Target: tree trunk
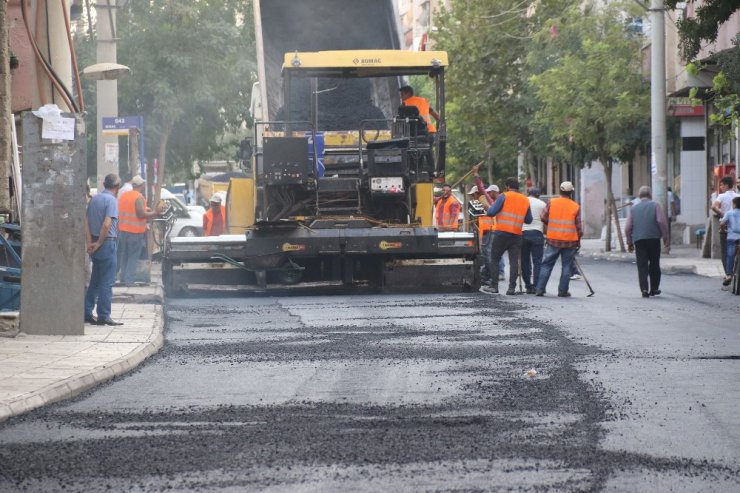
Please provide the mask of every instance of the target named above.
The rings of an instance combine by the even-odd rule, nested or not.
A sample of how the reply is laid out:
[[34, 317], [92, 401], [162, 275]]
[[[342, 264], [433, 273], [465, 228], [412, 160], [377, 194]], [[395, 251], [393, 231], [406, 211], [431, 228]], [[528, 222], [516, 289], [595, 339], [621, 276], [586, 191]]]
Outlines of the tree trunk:
[[[11, 206], [9, 180], [11, 165], [11, 120], [12, 116], [10, 80], [11, 82], [9, 47], [7, 9], [7, 1], [0, 0], [0, 72], [1, 76], [0, 85], [0, 213], [6, 213], [11, 211]], [[20, 184], [15, 183], [16, 188]]]
[[605, 252], [611, 252], [611, 233], [612, 211], [611, 204], [613, 203], [612, 184], [612, 165], [608, 158], [602, 153], [599, 158], [602, 162], [604, 170], [606, 183], [606, 202], [605, 206], [606, 212], [606, 217]]
[[175, 122], [170, 118], [163, 123], [162, 131], [160, 136], [159, 155], [159, 161], [157, 173], [157, 183], [155, 189], [153, 204], [158, 204], [160, 199], [161, 189], [165, 175], [166, 161], [166, 157], [168, 142], [170, 136]]

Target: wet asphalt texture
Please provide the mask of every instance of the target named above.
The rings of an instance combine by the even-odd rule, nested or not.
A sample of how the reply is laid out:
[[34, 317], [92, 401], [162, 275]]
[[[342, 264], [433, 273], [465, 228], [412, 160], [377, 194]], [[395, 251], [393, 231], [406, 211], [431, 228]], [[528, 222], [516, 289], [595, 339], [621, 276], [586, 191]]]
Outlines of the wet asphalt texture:
[[[620, 300], [585, 300], [585, 286], [578, 299], [492, 296], [477, 293], [448, 295], [382, 295], [168, 300], [166, 346], [134, 372], [75, 399], [0, 423], [0, 491], [669, 491], [740, 491], [740, 462], [737, 443], [725, 453], [686, 453], [682, 450], [651, 450], [649, 446], [631, 443], [634, 423], [653, 433], [639, 421], [652, 412], [640, 399], [644, 384], [628, 370], [644, 358], [639, 339], [626, 348], [605, 336], [603, 345], [584, 335], [582, 324], [598, 332], [598, 311], [620, 310]], [[590, 265], [619, 294], [636, 290], [621, 264]], [[625, 303], [623, 316], [649, 320], [638, 297]], [[682, 306], [704, 306], [708, 301], [688, 301], [677, 287], [672, 313]], [[684, 358], [711, 360], [715, 353], [683, 354], [671, 347], [669, 361]], [[739, 366], [730, 360], [730, 388], [736, 385]], [[675, 286], [696, 282], [695, 276], [676, 276]], [[653, 353], [649, 359], [665, 369], [662, 355]], [[737, 405], [737, 390], [728, 395], [730, 407]], [[714, 413], [721, 434], [725, 415]], [[558, 317], [576, 318], [567, 328]], [[655, 425], [670, 434], [671, 422]], [[619, 314], [606, 324], [619, 325]]]

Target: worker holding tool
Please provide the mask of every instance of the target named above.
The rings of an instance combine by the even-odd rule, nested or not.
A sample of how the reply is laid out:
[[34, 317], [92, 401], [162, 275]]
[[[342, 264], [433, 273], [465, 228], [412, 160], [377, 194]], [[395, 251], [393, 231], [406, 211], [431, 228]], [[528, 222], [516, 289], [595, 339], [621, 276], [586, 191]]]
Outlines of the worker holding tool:
[[544, 225], [541, 220], [541, 215], [547, 204], [543, 201], [539, 199], [541, 191], [537, 188], [530, 188], [528, 191], [528, 198], [533, 218], [532, 224], [523, 226], [522, 258], [521, 256], [522, 274], [527, 294], [535, 294], [543, 255], [545, 241], [544, 232]]
[[539, 277], [536, 287], [536, 296], [543, 296], [553, 268], [559, 256], [561, 260], [561, 273], [558, 288], [558, 297], [570, 297], [569, 285], [573, 262], [583, 233], [579, 204], [572, 199], [574, 187], [570, 181], [566, 181], [560, 184], [560, 197], [552, 199], [541, 214], [541, 220], [547, 226], [546, 241], [546, 248], [540, 270]]
[[627, 220], [625, 231], [629, 252], [635, 252], [638, 272], [638, 278], [642, 297], [656, 296], [661, 293], [659, 287], [661, 279], [660, 261], [661, 247], [660, 241], [662, 237], [666, 248], [669, 242], [667, 217], [660, 205], [652, 199], [651, 189], [647, 186], [641, 186], [638, 195], [641, 201], [633, 207], [631, 213]]
[[[487, 224], [489, 226], [479, 230], [484, 231], [481, 248], [481, 255], [483, 259], [483, 264], [481, 267], [481, 291], [486, 292], [487, 287], [491, 286], [491, 271], [490, 267], [491, 255], [491, 246], [493, 238], [493, 231], [496, 219], [487, 215], [478, 217], [478, 222]], [[475, 189], [481, 191], [479, 200], [484, 203], [486, 212], [493, 205], [498, 198], [500, 193], [498, 185], [492, 184], [486, 187], [480, 177], [479, 172], [481, 166], [483, 162], [482, 161], [469, 170], [471, 171], [465, 175], [472, 173], [474, 177], [475, 185]], [[503, 255], [499, 262], [499, 275], [498, 280], [505, 280], [504, 272], [505, 266]]]
[[145, 199], [141, 192], [144, 190], [146, 183], [142, 177], [138, 175], [130, 180], [131, 189], [118, 195], [119, 224], [118, 266], [120, 271], [120, 282], [124, 285], [132, 285], [135, 278], [137, 264], [146, 246], [147, 221], [160, 215], [162, 210], [161, 206], [157, 206], [154, 210], [147, 208]]
[[500, 195], [489, 209], [487, 215], [496, 217], [491, 248], [491, 271], [492, 285], [481, 291], [490, 294], [498, 294], [499, 263], [504, 253], [508, 252], [510, 267], [509, 287], [505, 294], [510, 295], [516, 294], [516, 283], [519, 273], [519, 260], [521, 249], [523, 224], [531, 224], [532, 216], [528, 199], [519, 192], [519, 184], [517, 178], [510, 177], [505, 180], [506, 191]]

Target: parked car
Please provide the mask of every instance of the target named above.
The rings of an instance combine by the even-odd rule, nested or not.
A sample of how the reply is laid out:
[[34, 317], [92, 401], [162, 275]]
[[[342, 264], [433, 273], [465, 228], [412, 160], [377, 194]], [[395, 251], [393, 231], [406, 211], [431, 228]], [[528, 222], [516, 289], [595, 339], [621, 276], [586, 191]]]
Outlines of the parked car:
[[182, 236], [184, 237], [203, 236], [203, 231], [202, 227], [205, 210], [202, 206], [186, 206], [182, 201], [169, 191], [163, 188], [160, 195], [161, 200], [172, 207], [175, 218], [174, 224], [169, 234], [170, 237]]

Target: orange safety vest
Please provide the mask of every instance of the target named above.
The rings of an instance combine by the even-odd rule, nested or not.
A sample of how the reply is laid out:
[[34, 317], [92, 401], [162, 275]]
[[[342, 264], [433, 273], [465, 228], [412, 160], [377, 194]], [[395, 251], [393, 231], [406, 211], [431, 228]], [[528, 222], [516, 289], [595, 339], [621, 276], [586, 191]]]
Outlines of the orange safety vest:
[[131, 190], [122, 194], [118, 200], [119, 215], [118, 226], [119, 231], [136, 234], [141, 234], [146, 232], [146, 218], [137, 218], [136, 211], [136, 201], [139, 199], [144, 200], [143, 194], [135, 190]]
[[404, 101], [404, 106], [415, 106], [419, 111], [419, 116], [425, 121], [427, 125], [427, 129], [429, 133], [435, 133], [437, 130], [435, 125], [431, 117], [430, 110], [430, 105], [428, 101], [424, 98], [419, 96], [411, 96]]
[[478, 219], [478, 227], [479, 233], [482, 237], [486, 232], [493, 231], [495, 228], [496, 221], [495, 217], [485, 215], [481, 216], [478, 216], [477, 221]]
[[453, 205], [459, 203], [452, 195], [445, 200], [444, 198], [440, 198], [436, 205], [436, 216], [438, 229], [441, 231], [458, 231], [459, 227], [458, 220], [458, 212], [453, 212], [452, 207]]
[[547, 227], [547, 232], [546, 237], [550, 239], [564, 241], [578, 241], [579, 238], [576, 226], [576, 218], [580, 207], [576, 202], [568, 198], [562, 197], [551, 199]]
[[[225, 220], [222, 205], [212, 206], [203, 217], [203, 227], [205, 236], [220, 236], [224, 231], [224, 224]], [[218, 207], [220, 212], [219, 217], [214, 218], [214, 208]]]
[[525, 196], [518, 192], [512, 191], [504, 192], [505, 200], [502, 208], [497, 215], [497, 221], [494, 230], [506, 232], [518, 235], [522, 235], [522, 227], [524, 223], [524, 219], [529, 208], [529, 200]]

